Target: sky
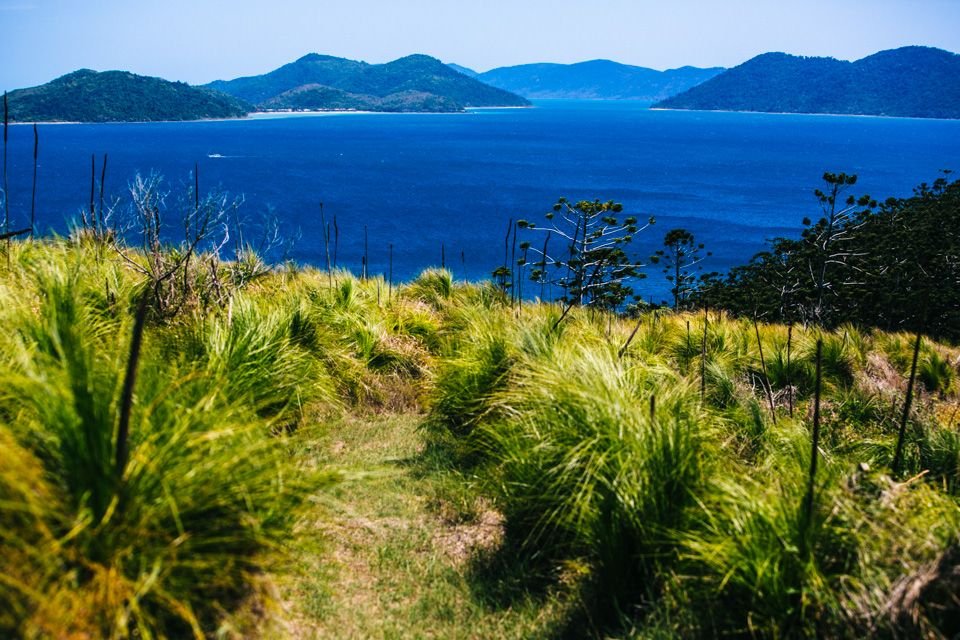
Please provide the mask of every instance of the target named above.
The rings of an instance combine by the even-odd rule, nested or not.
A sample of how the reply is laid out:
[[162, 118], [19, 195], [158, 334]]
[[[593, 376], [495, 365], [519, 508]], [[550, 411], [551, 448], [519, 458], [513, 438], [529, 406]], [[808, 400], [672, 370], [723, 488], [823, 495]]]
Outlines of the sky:
[[384, 0], [164, 0], [0, 0], [0, 91], [37, 85], [79, 68], [121, 69], [195, 84], [263, 73], [312, 51], [380, 64], [412, 53], [423, 53], [480, 70], [533, 62], [573, 62], [601, 58], [659, 69], [683, 66], [734, 66], [762, 52], [773, 51], [855, 60], [880, 50], [912, 44], [934, 46], [960, 53], [960, 0]]

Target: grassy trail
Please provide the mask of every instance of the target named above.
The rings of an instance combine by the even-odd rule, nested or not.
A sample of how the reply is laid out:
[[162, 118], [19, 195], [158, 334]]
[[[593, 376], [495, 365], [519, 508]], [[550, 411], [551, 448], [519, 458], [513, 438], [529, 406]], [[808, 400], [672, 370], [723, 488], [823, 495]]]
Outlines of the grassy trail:
[[497, 589], [475, 577], [474, 560], [497, 547], [502, 537], [501, 517], [459, 486], [425, 455], [417, 414], [390, 414], [362, 418], [350, 417], [309, 441], [305, 453], [321, 464], [334, 464], [353, 476], [320, 499], [315, 520], [303, 529], [291, 554], [291, 572], [281, 586], [285, 621], [264, 634], [304, 638], [519, 638], [550, 636], [569, 609], [559, 594], [535, 597], [526, 593], [507, 604], [485, 596], [486, 588]]

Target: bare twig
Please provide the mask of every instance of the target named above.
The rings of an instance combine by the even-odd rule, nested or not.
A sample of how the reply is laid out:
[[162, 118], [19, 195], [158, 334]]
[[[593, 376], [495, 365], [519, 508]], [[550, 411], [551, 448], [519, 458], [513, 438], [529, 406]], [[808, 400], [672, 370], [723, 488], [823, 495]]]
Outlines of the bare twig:
[[707, 331], [708, 327], [708, 310], [706, 306], [704, 308], [704, 323], [701, 350], [701, 391], [701, 403], [705, 400], [706, 378], [705, 379], [706, 356]]
[[633, 340], [639, 329], [643, 320], [642, 315], [638, 314], [637, 322], [636, 323], [628, 338], [618, 352], [618, 358], [622, 358], [626, 352], [629, 346]]
[[99, 218], [99, 225], [103, 234], [106, 230], [106, 221], [104, 215], [104, 189], [108, 155], [105, 153], [103, 157], [103, 162], [101, 170], [101, 176], [99, 194], [99, 210], [98, 214]]
[[794, 394], [792, 385], [791, 366], [791, 353], [793, 326], [792, 320], [788, 325], [787, 347], [786, 358], [786, 378], [788, 397], [789, 414], [792, 419], [794, 412]]
[[328, 280], [329, 288], [332, 288], [332, 274], [331, 265], [330, 242], [330, 230], [325, 220], [324, 203], [321, 201], [319, 205], [321, 220], [321, 226], [323, 235], [326, 261], [326, 268], [328, 276]]
[[0, 234], [0, 240], [8, 240], [15, 237], [28, 234], [32, 232], [32, 228], [26, 228], [24, 229], [10, 231]]

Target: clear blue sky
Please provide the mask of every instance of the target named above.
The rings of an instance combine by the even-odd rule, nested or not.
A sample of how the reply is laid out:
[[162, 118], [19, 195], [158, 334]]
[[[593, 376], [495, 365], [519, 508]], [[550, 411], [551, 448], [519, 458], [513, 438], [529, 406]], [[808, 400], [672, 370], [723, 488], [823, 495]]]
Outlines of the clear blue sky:
[[916, 43], [960, 52], [960, 0], [462, 0], [262, 0], [258, 2], [213, 0], [0, 0], [0, 90], [39, 84], [78, 68], [120, 69], [194, 83], [265, 72], [311, 51], [373, 62], [385, 62], [410, 53], [424, 53], [478, 69], [540, 61], [572, 62], [601, 57], [661, 69], [682, 66], [733, 66], [767, 50], [855, 59], [880, 50]]

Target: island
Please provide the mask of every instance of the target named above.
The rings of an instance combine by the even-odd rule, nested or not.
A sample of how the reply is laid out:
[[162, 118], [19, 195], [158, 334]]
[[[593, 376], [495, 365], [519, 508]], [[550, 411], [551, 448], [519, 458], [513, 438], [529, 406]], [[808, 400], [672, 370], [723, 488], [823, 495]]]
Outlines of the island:
[[8, 94], [8, 117], [11, 122], [137, 122], [240, 118], [257, 111], [366, 111], [389, 112], [462, 112], [471, 107], [521, 107], [531, 105], [526, 99], [463, 75], [434, 58], [423, 55], [412, 55], [384, 64], [372, 64], [316, 54], [310, 54], [263, 75], [216, 81], [202, 87], [121, 71], [97, 71], [81, 69], [39, 86], [15, 90]]
[[374, 64], [312, 53], [266, 74], [212, 82], [206, 88], [223, 92], [254, 105], [259, 110], [334, 110], [456, 112], [472, 107], [510, 107], [529, 106], [529, 102], [518, 95], [490, 86], [456, 71], [435, 58], [420, 54], [407, 56], [384, 64]]
[[814, 113], [955, 119], [960, 118], [960, 55], [931, 47], [912, 46], [880, 52], [853, 62], [821, 57], [801, 57], [780, 53], [765, 53], [754, 58], [678, 95], [658, 102], [653, 108], [692, 110], [715, 110], [784, 113]]
[[249, 104], [223, 93], [154, 77], [142, 76], [124, 71], [97, 71], [81, 69], [39, 86], [12, 91], [8, 95], [8, 113], [10, 122], [107, 122], [130, 121], [178, 121], [244, 117], [252, 108]]
[[688, 66], [663, 71], [606, 60], [591, 60], [572, 64], [540, 63], [495, 68], [482, 74], [458, 65], [449, 65], [454, 69], [489, 85], [515, 93], [529, 99], [571, 99], [630, 100], [655, 102], [677, 94], [711, 79], [725, 70], [721, 67], [703, 68]]

